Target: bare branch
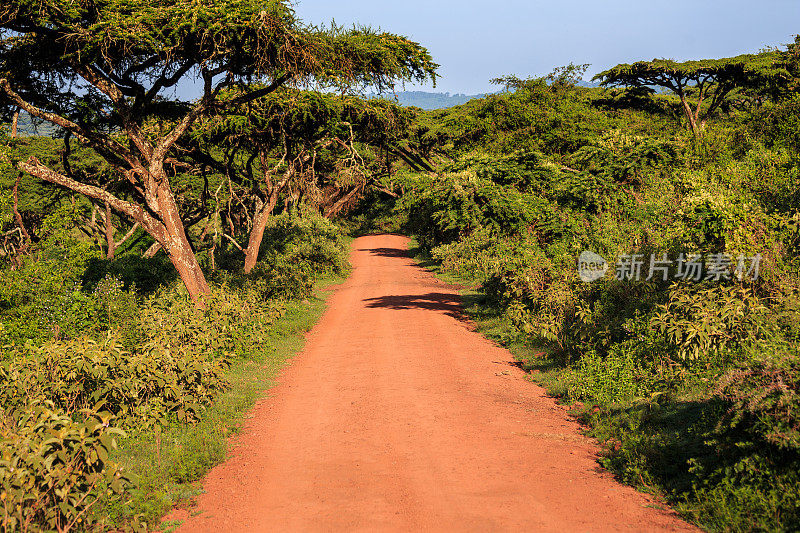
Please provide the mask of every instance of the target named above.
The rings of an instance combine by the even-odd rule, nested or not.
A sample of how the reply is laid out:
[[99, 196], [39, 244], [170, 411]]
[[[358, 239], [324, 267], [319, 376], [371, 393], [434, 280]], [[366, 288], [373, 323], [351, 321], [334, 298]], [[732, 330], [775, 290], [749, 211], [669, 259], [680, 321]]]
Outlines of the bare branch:
[[115, 105], [127, 107], [124, 96], [120, 89], [101, 72], [92, 65], [86, 65], [76, 64], [73, 67], [77, 73], [92, 85], [96, 87], [107, 96], [108, 96]]
[[292, 78], [289, 74], [284, 74], [273, 81], [268, 87], [250, 92], [222, 103], [217, 105], [223, 109], [236, 107], [238, 106], [268, 95], [279, 88]]
[[379, 191], [384, 193], [388, 195], [393, 198], [398, 198], [399, 196], [398, 194], [385, 187], [380, 185], [377, 183], [373, 183], [372, 186]]
[[138, 109], [152, 102], [159, 92], [166, 87], [170, 87], [179, 81], [193, 66], [195, 62], [189, 61], [183, 65], [171, 76], [163, 74], [156, 80], [150, 90], [145, 94], [136, 100], [134, 104], [134, 109]]
[[31, 157], [25, 162], [18, 162], [19, 169], [45, 181], [61, 186], [101, 202], [108, 203], [113, 209], [126, 215], [146, 228], [151, 234], [158, 235], [163, 234], [165, 230], [162, 223], [144, 210], [142, 206], [121, 200], [107, 191], [95, 186], [79, 182], [52, 170], [45, 166], [35, 157]]
[[233, 243], [236, 248], [242, 252], [246, 252], [243, 248], [234, 238], [227, 234], [223, 232], [222, 235], [232, 243]]
[[16, 222], [20, 230], [26, 239], [30, 240], [30, 236], [25, 227], [20, 213], [18, 210], [18, 191], [20, 182], [22, 177], [22, 173], [19, 173], [13, 187], [12, 195], [13, 199], [13, 211]]
[[162, 139], [155, 148], [152, 154], [151, 162], [163, 162], [169, 150], [174, 144], [188, 129], [196, 119], [209, 109], [209, 104], [213, 101], [213, 97], [205, 97], [198, 103], [192, 109], [173, 129], [173, 130]]
[[152, 258], [162, 249], [162, 245], [158, 242], [156, 242], [152, 245], [144, 252], [143, 257], [146, 258]]
[[130, 239], [137, 229], [139, 228], [140, 224], [139, 222], [135, 222], [134, 224], [129, 230], [120, 240], [115, 243], [116, 247], [118, 247], [125, 243], [128, 239]]
[[10, 99], [29, 114], [57, 125], [71, 132], [82, 141], [103, 152], [113, 154], [122, 158], [133, 168], [141, 168], [141, 165], [134, 155], [123, 146], [107, 136], [99, 133], [85, 130], [73, 122], [59, 115], [42, 110], [23, 100], [11, 87], [6, 78], [1, 78], [0, 87]]

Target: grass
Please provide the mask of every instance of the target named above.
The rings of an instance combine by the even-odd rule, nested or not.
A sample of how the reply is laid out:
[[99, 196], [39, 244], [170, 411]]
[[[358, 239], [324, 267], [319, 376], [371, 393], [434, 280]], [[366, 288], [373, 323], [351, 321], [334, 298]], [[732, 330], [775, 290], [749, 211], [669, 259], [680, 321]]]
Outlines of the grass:
[[[175, 423], [159, 430], [130, 436], [122, 440], [113, 459], [121, 464], [136, 484], [129, 500], [106, 509], [115, 523], [154, 524], [171, 508], [184, 506], [190, 508], [193, 497], [201, 492], [200, 481], [207, 472], [226, 458], [229, 438], [237, 434], [241, 428], [244, 416], [275, 382], [275, 378], [290, 358], [303, 349], [306, 335], [324, 313], [331, 286], [342, 281], [344, 277], [338, 276], [319, 280], [314, 296], [308, 300], [288, 302], [284, 315], [271, 324], [269, 342], [256, 347], [249, 358], [234, 361], [225, 376], [231, 386], [203, 414], [201, 420], [193, 425]], [[162, 524], [168, 529], [171, 524]]]

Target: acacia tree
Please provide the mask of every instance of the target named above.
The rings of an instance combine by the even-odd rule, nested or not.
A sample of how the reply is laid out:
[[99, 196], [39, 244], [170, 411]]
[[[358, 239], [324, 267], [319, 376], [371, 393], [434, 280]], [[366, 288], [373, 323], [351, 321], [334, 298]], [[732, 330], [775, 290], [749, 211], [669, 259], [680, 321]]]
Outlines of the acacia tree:
[[786, 77], [787, 81], [783, 86], [782, 96], [788, 95], [796, 95], [800, 90], [800, 35], [796, 35], [793, 43], [789, 43], [786, 50], [780, 53], [780, 64], [786, 71]]
[[[190, 245], [170, 181], [177, 171], [167, 163], [176, 143], [200, 117], [240, 106], [268, 95], [283, 85], [314, 82], [324, 85], [368, 84], [386, 88], [398, 80], [435, 78], [436, 65], [424, 48], [402, 37], [365, 29], [344, 30], [309, 27], [297, 20], [287, 0], [225, 0], [207, 3], [186, 0], [152, 0], [144, 3], [127, 0], [5, 0], [0, 8], [0, 91], [9, 106], [15, 106], [40, 119], [51, 122], [96, 151], [115, 169], [116, 179], [127, 182], [133, 191], [132, 199], [123, 199], [100, 187], [54, 171], [34, 157], [17, 163], [20, 169], [46, 181], [85, 195], [139, 224], [166, 251], [194, 301], [210, 290]], [[200, 80], [202, 96], [189, 103], [168, 97], [179, 83], [189, 78]], [[239, 96], [223, 101], [219, 98], [221, 91], [237, 86]], [[250, 83], [261, 79], [261, 86]]]
[[752, 84], [759, 79], [779, 75], [779, 69], [776, 69], [776, 55], [770, 52], [760, 54], [748, 54], [730, 58], [678, 62], [666, 59], [655, 59], [651, 61], [641, 61], [631, 64], [621, 64], [594, 76], [593, 80], [600, 80], [603, 86], [621, 86], [643, 88], [661, 87], [670, 90], [680, 98], [682, 108], [694, 137], [700, 136], [708, 118], [722, 105], [726, 98], [734, 89]]
[[[304, 195], [304, 203], [323, 209], [325, 216], [332, 216], [386, 170], [387, 148], [409, 125], [412, 112], [386, 100], [367, 101], [353, 96], [311, 91], [283, 89], [234, 112], [212, 116], [196, 124], [185, 152], [196, 163], [207, 165], [226, 177], [229, 183], [227, 216], [230, 232], [222, 234], [245, 254], [244, 270], [248, 274], [255, 266], [267, 223], [282, 195], [285, 203], [298, 202]], [[243, 246], [236, 241], [235, 234], [246, 228], [247, 244]], [[245, 223], [233, 223], [234, 216]]]

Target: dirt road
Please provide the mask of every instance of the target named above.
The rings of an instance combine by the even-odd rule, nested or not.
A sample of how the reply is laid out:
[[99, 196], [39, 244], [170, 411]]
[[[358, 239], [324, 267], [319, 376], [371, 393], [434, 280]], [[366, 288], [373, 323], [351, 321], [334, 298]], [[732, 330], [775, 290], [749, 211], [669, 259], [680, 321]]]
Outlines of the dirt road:
[[656, 531], [692, 530], [676, 518], [652, 506], [650, 500], [599, 471], [595, 458], [597, 451], [559, 407], [512, 365], [512, 355], [479, 336], [460, 315], [458, 291], [435, 279], [406, 256], [407, 238], [385, 235], [356, 239], [352, 251], [353, 274], [331, 297], [327, 312], [309, 336], [305, 350], [292, 361], [269, 396], [259, 403], [233, 446], [232, 458], [209, 473], [197, 506], [179, 532], [256, 531]]

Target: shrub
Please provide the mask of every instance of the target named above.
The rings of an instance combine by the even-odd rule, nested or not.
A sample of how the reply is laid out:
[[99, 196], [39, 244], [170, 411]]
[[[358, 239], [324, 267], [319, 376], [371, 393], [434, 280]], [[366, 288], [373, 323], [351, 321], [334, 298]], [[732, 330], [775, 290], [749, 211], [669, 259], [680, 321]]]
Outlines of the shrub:
[[6, 336], [3, 343], [22, 344], [27, 341], [40, 343], [52, 338], [73, 338], [89, 332], [99, 332], [98, 319], [102, 319], [102, 309], [100, 304], [92, 295], [81, 291], [81, 278], [86, 262], [91, 256], [89, 245], [71, 242], [42, 245], [39, 258], [28, 258], [23, 268], [18, 270], [0, 269], [0, 318], [5, 324]]
[[212, 360], [246, 356], [253, 345], [264, 341], [269, 324], [282, 315], [284, 307], [281, 302], [265, 302], [261, 297], [258, 286], [254, 284], [246, 286], [237, 291], [226, 287], [214, 287], [209, 295], [205, 296], [206, 309], [198, 312], [183, 289], [163, 289], [143, 301], [136, 323], [137, 331], [135, 350], [152, 351], [164, 348], [174, 353], [185, 354], [186, 360]]
[[288, 212], [272, 217], [266, 229], [258, 263], [251, 275], [237, 282], [249, 284], [251, 292], [258, 293], [261, 300], [306, 298], [310, 296], [317, 276], [324, 274], [334, 274], [343, 273], [347, 268], [347, 249], [342, 238], [341, 229], [331, 221], [315, 213], [304, 213], [300, 216]]
[[402, 198], [400, 209], [408, 220], [406, 229], [415, 234], [423, 248], [429, 249], [437, 245], [451, 243], [484, 227], [495, 235], [519, 235], [534, 221], [535, 205], [531, 198], [511, 188], [504, 188], [484, 176], [478, 176], [472, 169], [435, 177], [426, 177], [409, 183], [414, 189]]
[[262, 252], [282, 255], [298, 264], [306, 265], [313, 273], [341, 273], [347, 269], [347, 249], [342, 238], [341, 229], [327, 218], [312, 212], [304, 212], [299, 214], [284, 213], [272, 218], [265, 231], [264, 242]]
[[618, 350], [611, 353], [604, 358], [595, 353], [586, 353], [573, 365], [575, 376], [569, 391], [570, 398], [608, 405], [631, 399], [640, 391], [636, 383], [637, 379], [642, 372], [631, 354]]
[[89, 529], [97, 519], [91, 512], [93, 506], [106, 494], [122, 493], [129, 484], [117, 465], [108, 461], [109, 452], [116, 447], [115, 436], [123, 433], [108, 426], [112, 415], [85, 411], [81, 413], [80, 420], [74, 420], [47, 401], [37, 401], [18, 409], [0, 410], [0, 505], [3, 514], [0, 521], [5, 531], [52, 530], [64, 531]]
[[698, 288], [690, 285], [675, 285], [670, 292], [669, 301], [659, 308], [653, 317], [652, 324], [663, 335], [672, 352], [682, 359], [689, 361], [710, 361], [716, 356], [728, 354], [732, 350], [738, 349], [745, 340], [763, 339], [771, 327], [768, 317], [768, 308], [753, 294], [752, 290], [739, 286], [715, 286]]
[[0, 321], [4, 324], [0, 345], [9, 344], [21, 345], [29, 342], [40, 344], [51, 339], [64, 340], [99, 334], [110, 328], [123, 328], [132, 321], [136, 306], [134, 290], [124, 290], [120, 281], [109, 275], [96, 280], [89, 291], [84, 278], [87, 267], [97, 260], [97, 253], [89, 243], [75, 240], [71, 235], [72, 224], [76, 215], [72, 209], [61, 208], [43, 222], [44, 238], [35, 245], [33, 253], [25, 258], [23, 267], [17, 270], [0, 269]]
[[67, 413], [77, 413], [86, 409], [107, 411], [116, 416], [122, 425], [141, 429], [160, 421], [169, 413], [183, 421], [195, 421], [202, 410], [225, 385], [220, 373], [226, 364], [226, 360], [207, 360], [186, 349], [175, 349], [168, 346], [153, 346], [139, 353], [128, 352], [112, 339], [99, 343], [89, 339], [61, 342], [56, 341], [27, 350], [0, 367], [0, 399], [5, 407], [23, 410], [28, 403], [47, 401]]
[[313, 291], [314, 281], [314, 275], [313, 268], [309, 268], [309, 265], [302, 263], [296, 263], [282, 255], [276, 254], [271, 254], [259, 262], [250, 275], [251, 290], [257, 292], [260, 299], [266, 301], [276, 299], [287, 300], [305, 298], [309, 297]]
[[122, 285], [122, 289], [127, 291], [133, 288], [137, 291], [144, 294], [150, 294], [162, 287], [170, 285], [177, 279], [177, 273], [165, 253], [160, 253], [150, 259], [134, 254], [123, 255], [113, 260], [104, 259], [97, 257], [90, 259], [87, 263], [82, 281], [84, 290], [90, 289], [94, 287], [105, 278], [109, 277], [119, 280]]
[[715, 389], [716, 396], [731, 405], [726, 415], [720, 422], [718, 431], [734, 432], [746, 435], [749, 441], [800, 454], [800, 354], [789, 345], [783, 345], [768, 356], [759, 353], [760, 359], [728, 371], [718, 382]]

